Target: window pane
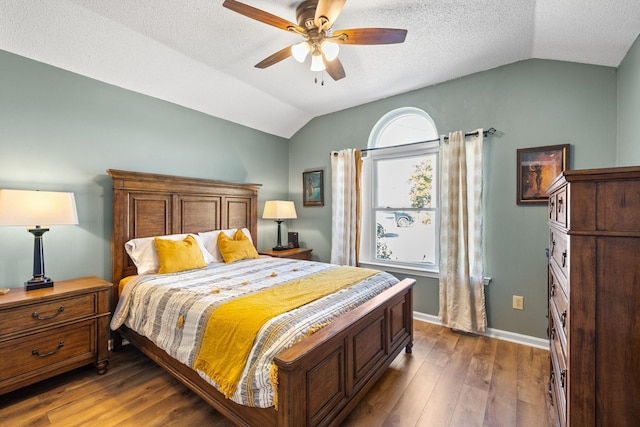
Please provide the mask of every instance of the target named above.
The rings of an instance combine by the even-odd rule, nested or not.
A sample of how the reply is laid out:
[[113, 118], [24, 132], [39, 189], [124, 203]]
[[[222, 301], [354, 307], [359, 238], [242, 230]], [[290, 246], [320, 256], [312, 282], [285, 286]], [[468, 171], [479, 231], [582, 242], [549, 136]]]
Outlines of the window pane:
[[413, 113], [399, 116], [387, 124], [376, 143], [376, 147], [385, 147], [428, 140], [437, 139], [438, 137], [434, 124], [428, 119], [422, 116]]
[[379, 160], [375, 161], [376, 191], [376, 200], [375, 205], [379, 208], [391, 207], [404, 208], [428, 208], [435, 207], [437, 203], [436, 185], [437, 180], [436, 154], [419, 156]]
[[382, 260], [397, 261], [407, 263], [436, 263], [436, 239], [435, 216], [433, 211], [422, 210], [398, 211], [376, 211], [376, 260]]

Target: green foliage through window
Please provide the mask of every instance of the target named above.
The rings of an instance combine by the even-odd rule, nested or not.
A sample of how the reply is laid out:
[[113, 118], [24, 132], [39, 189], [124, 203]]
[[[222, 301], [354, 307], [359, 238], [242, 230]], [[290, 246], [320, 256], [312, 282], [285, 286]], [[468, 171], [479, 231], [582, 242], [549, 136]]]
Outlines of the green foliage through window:
[[415, 169], [408, 181], [411, 185], [410, 190], [410, 194], [411, 206], [414, 208], [427, 208], [431, 207], [432, 199], [432, 190], [433, 168], [430, 160], [424, 160], [414, 166]]

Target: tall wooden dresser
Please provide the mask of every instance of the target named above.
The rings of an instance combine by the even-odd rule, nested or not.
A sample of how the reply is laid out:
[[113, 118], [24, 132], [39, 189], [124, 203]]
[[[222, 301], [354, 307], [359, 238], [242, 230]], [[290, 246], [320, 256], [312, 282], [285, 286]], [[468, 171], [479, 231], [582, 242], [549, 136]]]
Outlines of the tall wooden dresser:
[[549, 196], [549, 319], [551, 367], [549, 390], [561, 426], [585, 427], [592, 426], [636, 426], [640, 420], [640, 167], [566, 171], [557, 177], [547, 190]]

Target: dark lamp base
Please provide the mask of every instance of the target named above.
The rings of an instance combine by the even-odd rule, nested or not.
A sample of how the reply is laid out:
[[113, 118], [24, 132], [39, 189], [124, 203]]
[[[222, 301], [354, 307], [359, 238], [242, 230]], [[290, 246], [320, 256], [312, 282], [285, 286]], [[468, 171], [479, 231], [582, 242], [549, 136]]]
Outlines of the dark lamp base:
[[38, 278], [33, 278], [25, 283], [25, 290], [28, 291], [47, 288], [52, 288], [54, 285], [54, 281], [49, 278], [45, 277], [40, 277]]
[[275, 246], [277, 247], [273, 247], [272, 250], [277, 251], [281, 251], [289, 249], [288, 247], [284, 246]]

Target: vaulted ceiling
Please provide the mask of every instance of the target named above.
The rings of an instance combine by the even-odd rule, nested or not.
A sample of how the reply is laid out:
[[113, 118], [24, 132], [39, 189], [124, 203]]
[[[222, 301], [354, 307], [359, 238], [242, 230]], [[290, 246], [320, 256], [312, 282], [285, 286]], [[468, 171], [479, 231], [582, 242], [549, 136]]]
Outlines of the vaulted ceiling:
[[[347, 77], [334, 82], [326, 73], [309, 71], [309, 57], [303, 65], [290, 57], [263, 70], [253, 66], [278, 50], [302, 40], [300, 36], [251, 19], [222, 7], [222, 0], [0, 0], [0, 49], [137, 92], [168, 101], [214, 116], [288, 139], [312, 118], [394, 95], [529, 58], [540, 58], [617, 67], [640, 32], [640, 5], [636, 0], [348, 0], [336, 21], [335, 28], [381, 27], [408, 29], [405, 43], [373, 46], [341, 45], [339, 56]], [[245, 3], [296, 23], [296, 8], [301, 1], [240, 0]]]

